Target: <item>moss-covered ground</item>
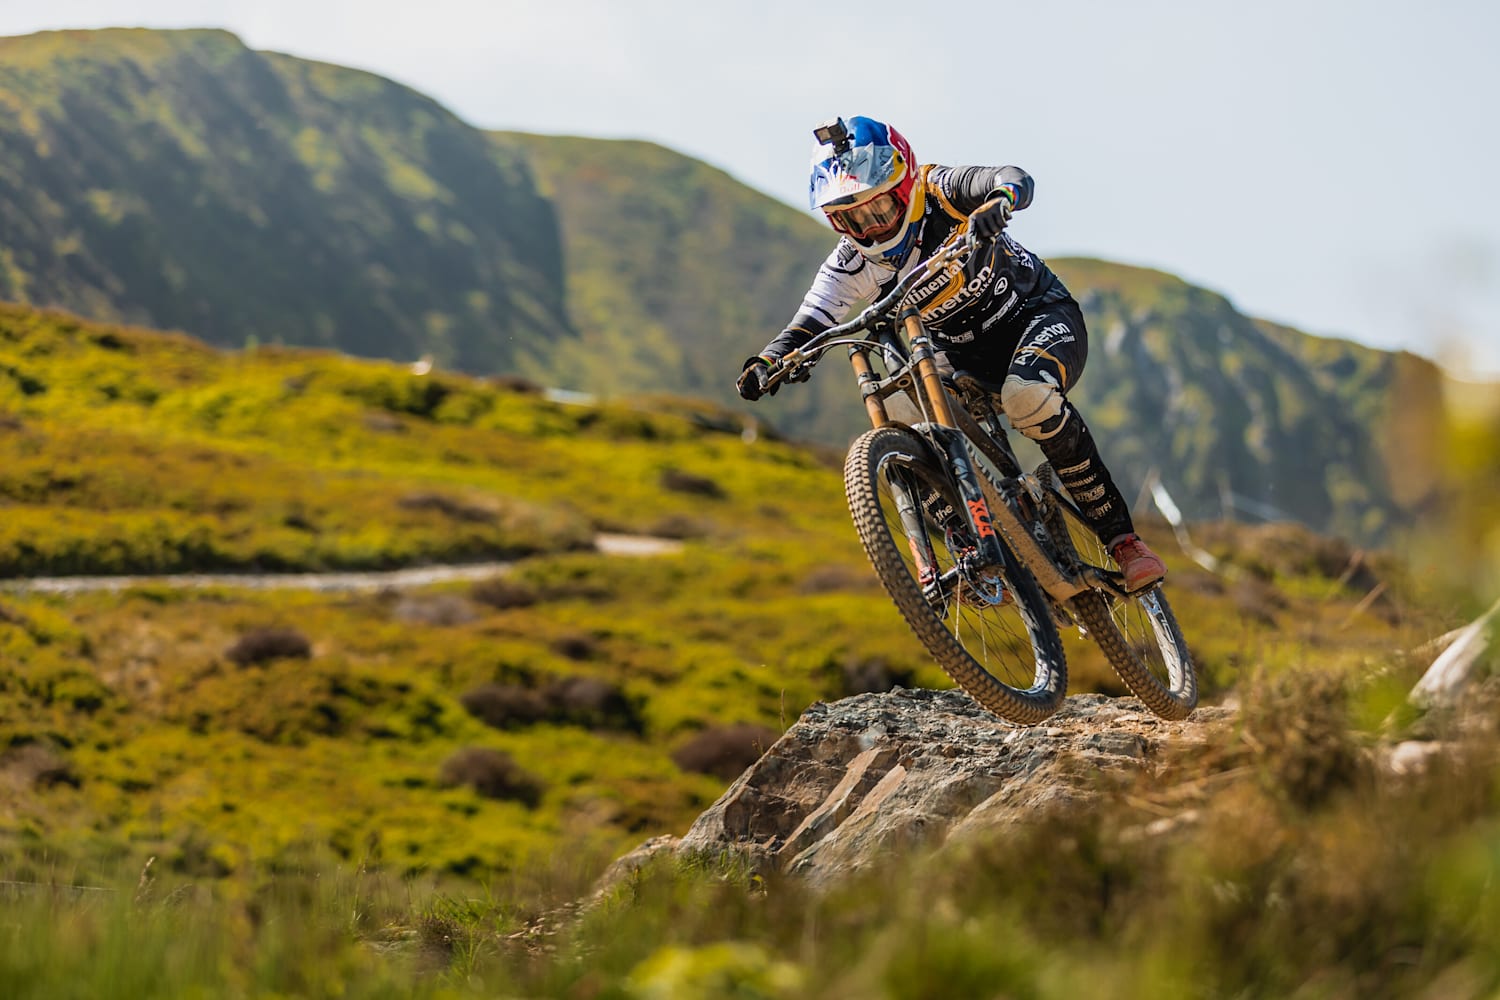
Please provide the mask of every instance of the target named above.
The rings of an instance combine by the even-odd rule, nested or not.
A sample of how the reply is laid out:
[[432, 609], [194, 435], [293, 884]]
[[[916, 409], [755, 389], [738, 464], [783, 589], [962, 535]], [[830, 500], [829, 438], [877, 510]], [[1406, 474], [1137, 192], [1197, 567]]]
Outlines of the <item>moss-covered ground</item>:
[[[1421, 794], [1334, 788], [1288, 798], [1264, 731], [1224, 743], [1213, 762], [1177, 762], [1162, 780], [1276, 772], [1199, 805], [1207, 820], [1180, 851], [1131, 840], [1142, 817], [1126, 808], [996, 845], [941, 869], [916, 868], [816, 898], [794, 885], [747, 883], [729, 870], [657, 872], [568, 931], [556, 952], [520, 932], [542, 908], [580, 894], [609, 857], [655, 833], [680, 832], [728, 783], [684, 750], [706, 732], [778, 734], [809, 704], [880, 683], [947, 685], [877, 586], [847, 520], [836, 456], [745, 433], [732, 415], [680, 400], [556, 403], [534, 389], [286, 349], [220, 354], [190, 340], [0, 306], [0, 675], [0, 879], [16, 883], [0, 943], [5, 995], [710, 995], [715, 983], [741, 983], [739, 995], [1061, 995], [1095, 974], [1119, 995], [1232, 995], [1234, 983], [1260, 984], [1262, 996], [1300, 984], [1296, 962], [1254, 971], [1306, 919], [1351, 920], [1339, 940], [1358, 941], [1363, 904], [1389, 905], [1392, 930], [1373, 944], [1377, 966], [1497, 981], [1474, 946], [1495, 916], [1492, 776], [1468, 769], [1440, 809]], [[1421, 662], [1408, 651], [1461, 619], [1390, 562], [1290, 527], [1194, 526], [1195, 540], [1235, 569], [1228, 577], [1195, 568], [1161, 523], [1142, 522], [1173, 564], [1173, 601], [1205, 678], [1205, 697], [1334, 705], [1315, 749], [1387, 726]], [[516, 560], [495, 579], [409, 590], [335, 593], [155, 585], [67, 595], [26, 591], [25, 578], [41, 574], [386, 567], [484, 559]], [[647, 557], [606, 556], [589, 546], [598, 531], [673, 536], [681, 549]], [[1069, 637], [1072, 690], [1119, 690], [1089, 644]], [[1382, 875], [1372, 896], [1325, 873], [1350, 842], [1350, 880]], [[1314, 676], [1339, 678], [1333, 693], [1296, 700], [1279, 686]], [[1401, 839], [1421, 835], [1447, 845], [1400, 868]], [[1403, 965], [1402, 954], [1441, 931], [1458, 943]], [[1321, 995], [1370, 995], [1340, 972]], [[1212, 932], [1222, 925], [1250, 942], [1236, 958]], [[1257, 907], [1282, 914], [1260, 938], [1247, 922]], [[1042, 884], [1042, 863], [1060, 865], [1060, 881]]]

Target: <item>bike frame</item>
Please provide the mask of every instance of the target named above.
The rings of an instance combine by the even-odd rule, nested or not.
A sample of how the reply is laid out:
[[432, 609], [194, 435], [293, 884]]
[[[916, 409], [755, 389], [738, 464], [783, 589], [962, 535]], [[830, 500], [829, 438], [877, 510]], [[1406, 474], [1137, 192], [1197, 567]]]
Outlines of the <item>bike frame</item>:
[[[1040, 503], [1040, 490], [1029, 491], [1022, 476], [1005, 474], [997, 484], [977, 472], [963, 443], [970, 442], [1001, 470], [1017, 468], [1015, 458], [1000, 447], [963, 406], [955, 405], [937, 367], [934, 351], [917, 307], [902, 303], [909, 290], [968, 253], [974, 245], [966, 240], [941, 249], [898, 283], [893, 290], [850, 322], [828, 329], [778, 361], [768, 374], [767, 387], [774, 385], [800, 367], [813, 364], [826, 350], [845, 343], [872, 427], [903, 426], [890, 417], [884, 400], [899, 392], [908, 395], [925, 419], [923, 423], [910, 428], [932, 444], [936, 455], [956, 482], [967, 517], [979, 543], [979, 558], [987, 567], [1003, 567], [1006, 561], [1001, 539], [1030, 570], [1046, 593], [1060, 603], [1088, 589], [1095, 583], [1069, 566], [1059, 564], [1045, 549], [1052, 541], [1039, 517], [1029, 524], [1018, 512], [1024, 496]], [[905, 344], [890, 330], [882, 330], [872, 339], [841, 341], [836, 338], [870, 329], [898, 307], [897, 324], [905, 337]], [[875, 371], [869, 355], [876, 350], [901, 361], [884, 380]], [[927, 537], [924, 531], [908, 537]]]

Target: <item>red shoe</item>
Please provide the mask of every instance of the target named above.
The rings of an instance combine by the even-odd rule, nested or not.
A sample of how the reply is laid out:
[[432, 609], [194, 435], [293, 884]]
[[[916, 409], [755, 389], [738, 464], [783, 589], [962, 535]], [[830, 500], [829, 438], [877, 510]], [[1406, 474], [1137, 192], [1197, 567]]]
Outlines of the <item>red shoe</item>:
[[1163, 560], [1153, 553], [1137, 535], [1132, 533], [1118, 537], [1108, 545], [1108, 549], [1123, 573], [1126, 592], [1134, 592], [1151, 586], [1165, 577], [1167, 569]]

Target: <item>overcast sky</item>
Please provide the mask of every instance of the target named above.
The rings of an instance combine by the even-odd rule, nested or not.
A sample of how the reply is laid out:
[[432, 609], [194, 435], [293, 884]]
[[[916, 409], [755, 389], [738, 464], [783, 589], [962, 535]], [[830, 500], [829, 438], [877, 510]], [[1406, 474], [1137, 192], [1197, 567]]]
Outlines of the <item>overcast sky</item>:
[[1500, 7], [1498, 0], [1192, 0], [1049, 0], [922, 7], [908, 0], [710, 2], [706, 0], [128, 0], [0, 0], [0, 36], [68, 26], [225, 27], [252, 46], [368, 69], [421, 89], [478, 127], [653, 140], [721, 167], [743, 181], [804, 210], [811, 126], [836, 114], [881, 117], [902, 130], [924, 162], [1018, 164], [1037, 178], [1036, 203], [1012, 225], [1015, 236], [1043, 256], [1082, 254], [1160, 268], [1225, 294], [1241, 311], [1316, 332], [1441, 359], [1454, 372], [1500, 376]]

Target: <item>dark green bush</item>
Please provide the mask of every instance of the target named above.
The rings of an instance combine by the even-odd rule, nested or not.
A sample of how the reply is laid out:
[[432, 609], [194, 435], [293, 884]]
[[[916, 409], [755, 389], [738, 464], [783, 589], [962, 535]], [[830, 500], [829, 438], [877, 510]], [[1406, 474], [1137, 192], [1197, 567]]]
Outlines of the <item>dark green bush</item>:
[[672, 760], [684, 771], [706, 774], [726, 780], [732, 780], [757, 761], [781, 735], [767, 727], [746, 723], [739, 723], [725, 726], [712, 726], [700, 731], [672, 752]]
[[451, 755], [441, 766], [438, 779], [446, 785], [467, 785], [486, 798], [516, 801], [534, 809], [541, 800], [543, 786], [540, 780], [524, 770], [506, 753], [491, 748], [469, 747]]
[[507, 576], [497, 576], [489, 579], [477, 581], [471, 586], [470, 597], [475, 601], [498, 610], [529, 607], [537, 603], [541, 599], [535, 587]]
[[548, 719], [551, 710], [546, 698], [540, 692], [518, 685], [492, 684], [482, 685], [462, 695], [459, 701], [468, 713], [488, 725], [498, 729], [518, 728]]
[[281, 658], [308, 658], [311, 654], [311, 642], [297, 630], [287, 627], [264, 627], [253, 629], [241, 635], [225, 654], [231, 661], [241, 666], [264, 663]]
[[659, 481], [663, 488], [675, 492], [712, 499], [721, 499], [727, 496], [722, 486], [712, 479], [673, 468], [667, 468], [660, 474]]

